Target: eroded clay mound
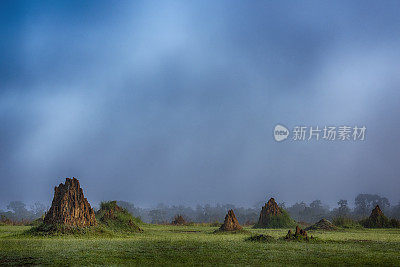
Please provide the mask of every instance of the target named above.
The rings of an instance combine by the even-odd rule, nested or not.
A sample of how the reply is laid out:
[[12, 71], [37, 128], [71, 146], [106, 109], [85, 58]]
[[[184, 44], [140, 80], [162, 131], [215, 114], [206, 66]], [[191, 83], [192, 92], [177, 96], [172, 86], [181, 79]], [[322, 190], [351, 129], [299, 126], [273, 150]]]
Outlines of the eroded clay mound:
[[234, 231], [241, 230], [242, 228], [239, 223], [233, 211], [234, 210], [229, 210], [226, 216], [225, 217], [224, 223], [221, 225], [220, 230], [221, 231]]
[[262, 226], [263, 225], [268, 225], [270, 218], [270, 216], [275, 216], [281, 214], [280, 208], [279, 207], [274, 198], [270, 198], [270, 199], [262, 208], [259, 219], [258, 224], [258, 225]]
[[65, 185], [61, 183], [58, 187], [56, 185], [54, 192], [54, 196], [51, 207], [45, 216], [44, 221], [45, 224], [62, 225], [76, 227], [84, 227], [96, 225], [95, 213], [87, 200], [84, 196], [82, 188], [80, 186], [79, 181], [75, 178], [71, 179], [66, 177]]
[[309, 239], [307, 232], [299, 227], [300, 226], [296, 226], [295, 232], [294, 235], [290, 229], [285, 237], [286, 240], [308, 241], [309, 241], [310, 238], [313, 239], [313, 237], [312, 235]]

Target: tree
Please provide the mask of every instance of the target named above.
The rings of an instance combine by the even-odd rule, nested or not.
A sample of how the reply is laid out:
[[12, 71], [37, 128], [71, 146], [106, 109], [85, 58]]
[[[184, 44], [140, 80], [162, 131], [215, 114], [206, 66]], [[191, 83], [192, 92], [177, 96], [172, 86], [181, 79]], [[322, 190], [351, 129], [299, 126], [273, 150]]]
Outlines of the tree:
[[165, 210], [157, 209], [153, 210], [152, 209], [149, 213], [150, 219], [151, 217], [151, 222], [156, 224], [167, 223], [166, 214]]
[[380, 197], [379, 195], [367, 194], [359, 194], [355, 199], [355, 214], [361, 217], [365, 217], [369, 215], [372, 209], [378, 204], [383, 211], [390, 207], [390, 203], [386, 197]]
[[8, 204], [7, 209], [9, 209], [13, 211], [15, 213], [22, 213], [26, 211], [26, 206], [23, 202], [19, 201], [13, 201]]
[[323, 208], [321, 200], [314, 200], [314, 201], [310, 203], [310, 208], [315, 209], [321, 209]]
[[43, 204], [39, 202], [35, 202], [34, 205], [33, 205], [30, 207], [32, 211], [36, 217], [40, 217], [45, 214], [45, 213], [47, 209], [47, 207]]
[[13, 201], [8, 204], [7, 208], [13, 211], [15, 215], [18, 219], [25, 218], [27, 214], [28, 213], [29, 213], [27, 209], [26, 208], [26, 204], [20, 201]]
[[286, 209], [288, 213], [289, 213], [291, 217], [298, 221], [304, 221], [304, 214], [307, 208], [307, 205], [303, 202], [299, 202], [301, 203], [296, 203], [290, 207], [289, 207]]
[[13, 220], [29, 220], [34, 218], [32, 217], [34, 217], [32, 212], [27, 210], [26, 207], [26, 206], [23, 202], [19, 201], [13, 201], [8, 204], [7, 209], [11, 210], [11, 212], [7, 212], [5, 216]]
[[393, 207], [391, 213], [391, 217], [398, 219], [400, 219], [400, 202], [395, 206]]
[[348, 216], [350, 212], [350, 208], [348, 206], [348, 201], [343, 199], [342, 199], [337, 202], [337, 203], [339, 207], [338, 208], [338, 212], [337, 212], [339, 217]]
[[117, 205], [123, 208], [129, 212], [132, 216], [136, 217], [140, 217], [141, 213], [139, 208], [135, 207], [133, 203], [128, 202], [124, 201], [117, 201]]

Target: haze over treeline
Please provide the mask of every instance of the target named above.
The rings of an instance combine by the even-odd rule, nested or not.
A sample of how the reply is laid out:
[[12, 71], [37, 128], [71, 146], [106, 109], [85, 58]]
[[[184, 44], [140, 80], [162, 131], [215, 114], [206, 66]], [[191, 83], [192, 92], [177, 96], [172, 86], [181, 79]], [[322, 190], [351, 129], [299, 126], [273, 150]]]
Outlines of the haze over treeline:
[[[301, 200], [308, 204], [317, 199], [334, 207], [339, 199], [348, 199], [350, 206], [359, 192], [383, 195], [395, 206], [399, 202], [400, 182], [400, 143], [397, 138], [400, 126], [400, 75], [400, 30], [399, 1], [306, 1], [266, 1], [262, 2], [212, 1], [0, 1], [0, 156], [0, 206], [5, 208], [10, 201], [51, 203], [54, 187], [69, 177], [78, 177], [90, 203], [116, 199], [128, 201], [140, 207], [150, 208], [157, 204], [195, 206], [199, 204], [231, 203], [239, 207], [250, 207], [268, 195], [292, 205]], [[327, 141], [275, 142], [271, 132], [278, 122], [292, 129], [296, 126], [367, 126], [366, 141], [333, 142]]]
[[[266, 201], [260, 201], [251, 207], [236, 206], [232, 204], [218, 204], [214, 205], [206, 204], [201, 205], [199, 204], [194, 207], [182, 205], [168, 205], [160, 203], [150, 208], [143, 208], [129, 202], [120, 200], [116, 203], [134, 216], [140, 218], [143, 222], [160, 224], [169, 223], [178, 215], [182, 215], [187, 222], [211, 223], [218, 222], [222, 222], [228, 210], [233, 209], [237, 215], [238, 219], [241, 224], [246, 224], [250, 225], [256, 223], [258, 219], [260, 210]], [[363, 219], [369, 216], [372, 209], [378, 205], [385, 214], [392, 218], [400, 219], [400, 203], [394, 204], [389, 202], [388, 198], [373, 194], [358, 194], [354, 200], [354, 208], [349, 205], [349, 201], [343, 199], [337, 200], [337, 206], [332, 208], [325, 204], [320, 200], [315, 200], [310, 203], [306, 203], [302, 201], [297, 202], [293, 205], [289, 205], [283, 202], [279, 203], [279, 206], [287, 211], [293, 219], [299, 222], [314, 223], [324, 218], [332, 220], [344, 218], [356, 221]], [[7, 206], [7, 211], [0, 210], [0, 222], [8, 220], [14, 223], [28, 223], [43, 216], [48, 211], [48, 207], [40, 202], [36, 202], [29, 206], [21, 201], [12, 201]], [[99, 210], [99, 205], [94, 205], [95, 210]]]

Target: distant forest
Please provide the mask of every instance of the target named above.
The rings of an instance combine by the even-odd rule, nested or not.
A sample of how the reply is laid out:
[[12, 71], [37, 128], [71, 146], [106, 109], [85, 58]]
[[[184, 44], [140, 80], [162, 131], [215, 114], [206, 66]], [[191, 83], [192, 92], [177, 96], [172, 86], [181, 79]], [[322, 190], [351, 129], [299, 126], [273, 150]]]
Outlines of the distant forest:
[[[186, 221], [207, 223], [222, 222], [228, 210], [233, 209], [240, 224], [254, 224], [258, 219], [261, 208], [265, 202], [259, 202], [253, 207], [249, 208], [239, 207], [229, 204], [218, 204], [214, 206], [208, 205], [197, 205], [194, 209], [193, 207], [158, 204], [155, 208], [147, 209], [141, 208], [136, 206], [132, 203], [124, 201], [117, 201], [118, 205], [128, 210], [133, 216], [141, 218], [144, 222], [157, 224], [170, 223], [177, 214], [183, 215]], [[278, 203], [281, 207], [288, 211], [292, 218], [300, 222], [313, 223], [323, 218], [331, 220], [342, 217], [357, 220], [368, 217], [375, 206], [378, 204], [386, 216], [398, 219], [400, 219], [400, 203], [395, 205], [391, 205], [388, 199], [375, 194], [359, 194], [354, 201], [354, 209], [350, 208], [347, 200], [340, 199], [337, 203], [337, 207], [332, 209], [325, 205], [320, 200], [316, 200], [308, 204], [302, 202], [298, 202], [291, 206], [286, 206], [285, 203]], [[7, 211], [0, 210], [0, 220], [10, 220], [14, 222], [26, 223], [42, 217], [45, 213], [48, 207], [40, 203], [36, 203], [29, 207], [21, 201], [11, 201], [7, 207]]]

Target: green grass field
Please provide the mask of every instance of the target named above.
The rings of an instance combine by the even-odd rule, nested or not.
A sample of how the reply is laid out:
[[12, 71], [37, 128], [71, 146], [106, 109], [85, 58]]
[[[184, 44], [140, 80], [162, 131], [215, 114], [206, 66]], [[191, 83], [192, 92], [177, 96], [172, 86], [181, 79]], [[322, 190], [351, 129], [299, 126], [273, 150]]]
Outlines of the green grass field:
[[[21, 234], [30, 227], [24, 226], [0, 226], [0, 265], [44, 264], [49, 265], [89, 265], [93, 264], [102, 265], [125, 265], [162, 264], [175, 265], [179, 264], [214, 265], [238, 264], [243, 265], [300, 265], [304, 264], [359, 265], [400, 265], [400, 229], [350, 229], [332, 232], [310, 232], [317, 240], [309, 243], [277, 240], [286, 234], [287, 229], [256, 229], [246, 228], [250, 233], [230, 234], [212, 234], [216, 227], [202, 226], [182, 226], [142, 225], [144, 233], [135, 233], [124, 236], [107, 237], [95, 236], [74, 236], [34, 237]], [[277, 239], [267, 243], [247, 241], [246, 239], [252, 233], [269, 234]]]

